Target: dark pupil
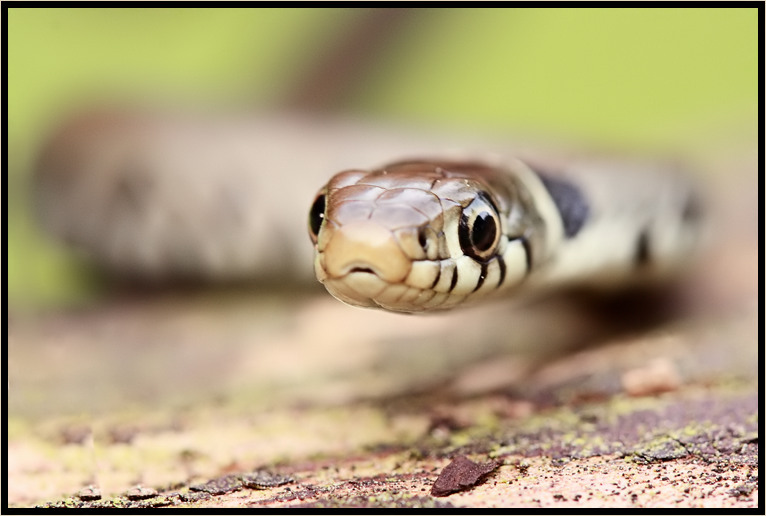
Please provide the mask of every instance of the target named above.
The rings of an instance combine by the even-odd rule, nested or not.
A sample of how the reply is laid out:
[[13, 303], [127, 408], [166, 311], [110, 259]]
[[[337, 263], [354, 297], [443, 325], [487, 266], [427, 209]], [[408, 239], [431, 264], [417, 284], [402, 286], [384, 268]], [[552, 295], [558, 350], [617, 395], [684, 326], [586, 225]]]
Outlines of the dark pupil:
[[324, 217], [325, 205], [325, 195], [319, 195], [311, 207], [309, 218], [309, 226], [313, 235], [317, 235], [320, 229]]
[[471, 232], [471, 242], [475, 249], [479, 251], [486, 251], [491, 247], [495, 240], [497, 229], [494, 218], [487, 212], [481, 212], [475, 219]]

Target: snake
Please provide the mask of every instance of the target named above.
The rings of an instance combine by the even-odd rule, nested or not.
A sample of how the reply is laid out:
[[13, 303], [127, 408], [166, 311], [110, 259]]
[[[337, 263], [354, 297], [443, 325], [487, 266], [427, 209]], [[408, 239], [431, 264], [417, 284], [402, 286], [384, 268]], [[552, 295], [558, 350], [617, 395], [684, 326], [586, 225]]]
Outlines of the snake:
[[[358, 121], [281, 116], [238, 116], [102, 109], [76, 114], [54, 129], [40, 150], [33, 178], [36, 213], [41, 225], [108, 274], [132, 281], [155, 283], [191, 282], [262, 285], [271, 283], [284, 288], [322, 283], [331, 294], [347, 304], [407, 313], [442, 310], [477, 304], [480, 300], [548, 291], [572, 284], [610, 290], [672, 277], [684, 270], [699, 241], [704, 203], [683, 162], [642, 157], [508, 146], [506, 138], [495, 140], [364, 125]], [[373, 163], [370, 169], [348, 168], [356, 163]], [[306, 206], [311, 243], [305, 240]]]
[[495, 297], [528, 291], [542, 291], [569, 285], [582, 285], [608, 289], [666, 278], [683, 270], [699, 239], [701, 204], [698, 194], [677, 167], [663, 163], [593, 161], [545, 167], [515, 158], [490, 161], [441, 160], [437, 159], [402, 160], [371, 170], [351, 169], [336, 174], [319, 190], [309, 210], [308, 229], [315, 250], [314, 265], [316, 277], [334, 297], [350, 305], [408, 313], [451, 309]]

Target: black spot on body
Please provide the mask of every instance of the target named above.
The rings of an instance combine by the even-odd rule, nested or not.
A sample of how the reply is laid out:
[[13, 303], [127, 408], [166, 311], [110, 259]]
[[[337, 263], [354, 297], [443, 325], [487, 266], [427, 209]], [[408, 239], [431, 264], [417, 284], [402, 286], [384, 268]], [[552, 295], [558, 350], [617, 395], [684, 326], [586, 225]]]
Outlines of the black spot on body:
[[590, 214], [590, 209], [588, 201], [580, 189], [572, 182], [559, 178], [548, 176], [536, 171], [538, 175], [554, 202], [558, 210], [563, 222], [565, 234], [566, 238], [572, 238], [580, 231], [586, 222]]
[[138, 162], [128, 162], [119, 172], [117, 181], [114, 186], [113, 193], [114, 203], [121, 203], [136, 211], [142, 211], [150, 197], [155, 186], [151, 173], [152, 171]]
[[634, 261], [636, 267], [644, 267], [650, 262], [651, 256], [649, 237], [649, 232], [648, 228], [644, 228], [640, 233], [636, 242]]
[[684, 205], [682, 212], [682, 220], [688, 224], [694, 224], [699, 222], [703, 215], [703, 211], [702, 204], [698, 196], [693, 193], [690, 193]]

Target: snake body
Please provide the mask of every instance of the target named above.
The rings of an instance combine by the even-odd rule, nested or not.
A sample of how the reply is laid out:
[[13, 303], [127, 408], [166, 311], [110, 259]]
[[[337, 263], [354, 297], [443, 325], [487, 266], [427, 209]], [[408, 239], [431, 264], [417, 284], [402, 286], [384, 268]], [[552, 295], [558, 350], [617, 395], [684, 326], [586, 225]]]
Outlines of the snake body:
[[662, 277], [680, 269], [697, 241], [700, 213], [698, 198], [685, 179], [662, 166], [633, 163], [592, 162], [544, 169], [516, 159], [495, 162], [420, 160], [399, 162], [370, 171], [349, 169], [336, 175], [318, 192], [309, 215], [309, 232], [315, 248], [314, 268], [317, 278], [335, 298], [352, 305], [407, 312], [447, 309], [504, 293], [582, 283], [609, 288]]

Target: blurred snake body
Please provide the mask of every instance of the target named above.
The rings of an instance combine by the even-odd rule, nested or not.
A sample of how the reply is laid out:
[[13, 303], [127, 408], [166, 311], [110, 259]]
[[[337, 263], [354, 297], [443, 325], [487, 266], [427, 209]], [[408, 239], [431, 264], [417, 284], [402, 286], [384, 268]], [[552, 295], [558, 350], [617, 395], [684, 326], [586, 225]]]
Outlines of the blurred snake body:
[[309, 214], [309, 232], [315, 248], [314, 268], [317, 277], [332, 295], [347, 304], [404, 312], [418, 312], [447, 309], [505, 293], [532, 289], [538, 290], [572, 284], [613, 287], [663, 276], [682, 267], [695, 243], [699, 204], [685, 180], [660, 166], [592, 163], [545, 171], [516, 159], [494, 162], [421, 160], [397, 162], [372, 171], [350, 170], [335, 175], [318, 193]]

